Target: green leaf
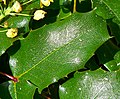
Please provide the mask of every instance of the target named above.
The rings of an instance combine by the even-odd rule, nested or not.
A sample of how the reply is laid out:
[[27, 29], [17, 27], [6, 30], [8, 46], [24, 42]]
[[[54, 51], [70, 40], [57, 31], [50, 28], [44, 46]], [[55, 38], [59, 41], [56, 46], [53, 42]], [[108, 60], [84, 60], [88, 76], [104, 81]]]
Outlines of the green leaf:
[[19, 32], [27, 33], [29, 30], [29, 25], [30, 17], [26, 16], [28, 17], [22, 16], [17, 16], [9, 18], [6, 22], [7, 22], [9, 27], [12, 28], [21, 28], [21, 32], [20, 30]]
[[60, 9], [60, 5], [59, 4], [60, 0], [53, 0], [54, 2], [50, 4], [51, 5], [45, 8], [47, 9]]
[[[16, 41], [17, 38], [13, 38], [13, 39], [7, 37], [6, 35], [7, 29], [0, 28], [0, 57], [6, 50], [7, 49], [12, 45], [14, 41]], [[2, 31], [3, 31], [3, 32], [2, 33]]]
[[64, 19], [71, 15], [71, 14], [70, 10], [66, 8], [63, 6], [61, 6], [60, 12], [58, 16], [58, 20]]
[[[75, 13], [69, 17], [62, 21], [57, 21], [57, 22], [43, 27], [38, 29], [31, 32], [30, 33], [26, 39], [21, 41], [21, 47], [19, 51], [15, 54], [10, 57], [10, 65], [14, 76], [16, 76], [19, 78], [19, 82], [10, 84], [10, 91], [13, 98], [18, 97], [16, 98], [21, 99], [24, 97], [23, 96], [29, 99], [31, 98], [34, 92], [36, 87], [38, 87], [40, 91], [51, 83], [52, 83], [65, 76], [69, 73], [76, 70], [83, 68], [85, 64], [92, 56], [98, 47], [102, 45], [105, 41], [109, 39], [109, 36], [107, 32], [106, 25], [105, 21], [100, 17], [96, 15], [94, 11], [91, 12], [83, 14]], [[8, 51], [9, 55], [12, 52]]]
[[25, 10], [26, 10], [30, 11], [28, 10], [39, 9], [40, 7], [40, 0], [33, 0], [32, 2], [26, 5], [22, 6], [24, 7], [25, 6]]
[[72, 0], [60, 0], [60, 5], [65, 5], [66, 6], [71, 4]]
[[74, 77], [75, 78], [73, 78], [69, 80], [59, 87], [60, 99], [73, 99], [74, 96], [74, 99], [119, 99], [120, 95], [120, 71], [114, 72], [107, 72], [100, 69], [95, 71], [80, 72], [76, 73]]
[[109, 40], [109, 41], [103, 44], [96, 52], [97, 55], [99, 60], [99, 64], [104, 64], [105, 67], [110, 71], [114, 71], [119, 69], [119, 66], [117, 65], [118, 63], [115, 59], [114, 61], [114, 56], [119, 50], [120, 49], [116, 46]]
[[109, 61], [115, 59], [113, 58], [115, 54], [120, 50], [118, 49], [120, 48], [116, 47], [110, 40], [108, 41], [101, 46], [96, 52], [97, 55], [99, 60], [100, 64], [104, 64]]
[[[111, 19], [107, 20], [107, 23], [110, 29], [111, 35], [114, 36], [115, 40], [117, 41], [117, 45], [120, 44], [120, 24], [119, 23], [116, 24], [115, 22], [111, 22], [115, 20], [111, 20]], [[118, 22], [118, 21], [117, 22]]]
[[111, 18], [113, 18], [115, 16], [117, 19], [118, 20], [120, 21], [120, 9], [119, 11], [120, 7], [120, 4], [119, 6], [120, 0], [113, 0], [115, 1], [111, 0], [93, 0], [93, 6], [96, 7], [97, 7], [96, 13], [106, 19]]
[[115, 60], [112, 60], [103, 65], [110, 71], [114, 71], [119, 70], [120, 66], [118, 66]]
[[96, 63], [95, 56], [94, 56], [90, 58], [85, 65], [85, 67], [91, 70], [92, 71], [97, 69], [101, 67]]
[[[11, 28], [19, 28], [19, 32], [18, 35], [20, 35], [22, 33], [27, 33], [29, 30], [29, 23], [30, 17], [20, 16], [17, 16], [9, 18], [6, 22], [8, 23], [8, 27]], [[8, 28], [0, 28], [0, 55], [4, 53], [12, 44], [13, 46], [13, 42], [19, 39], [17, 38], [19, 37], [12, 38], [8, 38], [6, 35], [6, 31], [7, 33]]]
[[120, 69], [120, 51], [119, 51], [115, 54], [114, 59], [116, 61], [117, 65], [117, 67], [118, 65]]
[[0, 99], [12, 99], [9, 92], [8, 88], [9, 84], [8, 82], [3, 82], [5, 83], [0, 84]]

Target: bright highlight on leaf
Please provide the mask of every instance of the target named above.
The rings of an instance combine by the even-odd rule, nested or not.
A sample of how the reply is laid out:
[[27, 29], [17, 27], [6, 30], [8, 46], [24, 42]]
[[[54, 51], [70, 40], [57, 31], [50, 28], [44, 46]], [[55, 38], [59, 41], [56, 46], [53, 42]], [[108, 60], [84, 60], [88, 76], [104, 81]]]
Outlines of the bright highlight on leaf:
[[[64, 20], [55, 22], [54, 24], [46, 25], [41, 28], [34, 30], [30, 32], [28, 37], [23, 40], [20, 41], [21, 45], [20, 50], [13, 55], [11, 56], [11, 60], [10, 65], [12, 68], [13, 75], [19, 78], [19, 82], [14, 85], [11, 85], [11, 88], [17, 87], [16, 88], [16, 93], [15, 91], [11, 89], [13, 91], [10, 93], [14, 93], [11, 95], [16, 95], [17, 98], [23, 98], [20, 96], [26, 97], [26, 99], [30, 99], [33, 95], [36, 87], [33, 84], [37, 85], [40, 91], [47, 86], [52, 83], [63, 77], [67, 74], [78, 69], [83, 68], [85, 63], [87, 62], [90, 57], [92, 57], [97, 48], [107, 40], [109, 39], [109, 36], [107, 31], [105, 22], [101, 19], [101, 17], [96, 16], [95, 12], [93, 10], [91, 13], [87, 13], [83, 14], [75, 13], [68, 17]], [[24, 88], [27, 92], [28, 90], [30, 94], [23, 94], [25, 93]], [[66, 91], [68, 91], [62, 87], [61, 86], [61, 90]], [[41, 24], [41, 21], [37, 23]], [[31, 82], [26, 82], [29, 80]], [[43, 81], [44, 78], [44, 83]]]
[[[119, 99], [119, 94], [120, 96], [119, 90], [120, 86], [119, 84], [120, 78], [119, 80], [120, 73], [119, 71], [110, 73], [111, 72], [106, 72], [100, 69], [99, 69], [95, 71], [79, 72], [78, 72], [74, 74], [74, 78], [72, 79], [71, 79], [62, 85], [62, 88], [67, 89], [65, 90], [62, 89], [60, 88], [59, 87], [60, 99], [72, 99], [73, 95], [74, 97], [74, 99]], [[73, 91], [74, 89], [74, 93]]]
[[18, 13], [22, 11], [22, 9], [21, 5], [17, 0], [12, 7], [12, 9], [13, 11]]
[[46, 13], [48, 13], [42, 10], [36, 10], [34, 14], [33, 20], [34, 19], [35, 20], [39, 20], [44, 18]]
[[[119, 4], [120, 0], [56, 0], [0, 0], [0, 99], [32, 99], [36, 98], [38, 99], [42, 98], [59, 99], [98, 99], [119, 99], [120, 93], [119, 89], [120, 89], [120, 35], [120, 6]], [[5, 78], [11, 81], [4, 81], [4, 77]]]
[[18, 33], [18, 29], [16, 28], [10, 28], [12, 29], [8, 29], [7, 34], [6, 32], [7, 37], [12, 38], [16, 37]]

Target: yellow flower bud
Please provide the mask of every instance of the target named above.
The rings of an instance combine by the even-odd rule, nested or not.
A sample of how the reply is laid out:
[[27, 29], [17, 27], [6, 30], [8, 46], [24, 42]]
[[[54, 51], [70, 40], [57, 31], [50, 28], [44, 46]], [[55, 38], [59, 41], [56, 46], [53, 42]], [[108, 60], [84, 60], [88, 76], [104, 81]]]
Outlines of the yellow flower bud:
[[49, 6], [51, 1], [52, 2], [54, 1], [52, 0], [41, 0], [40, 2], [45, 6]]
[[55, 2], [52, 0], [50, 0], [50, 2]]
[[4, 28], [8, 28], [8, 22], [4, 22]]
[[6, 6], [6, 0], [0, 0], [3, 1]]
[[48, 13], [42, 10], [36, 10], [34, 14], [33, 20], [34, 19], [35, 20], [39, 20], [44, 18], [46, 13]]
[[22, 9], [21, 4], [17, 1], [13, 4], [12, 9], [14, 12], [18, 12], [18, 13], [22, 11]]
[[18, 33], [18, 29], [16, 28], [10, 28], [12, 29], [8, 29], [7, 34], [6, 32], [7, 37], [12, 38], [16, 37]]

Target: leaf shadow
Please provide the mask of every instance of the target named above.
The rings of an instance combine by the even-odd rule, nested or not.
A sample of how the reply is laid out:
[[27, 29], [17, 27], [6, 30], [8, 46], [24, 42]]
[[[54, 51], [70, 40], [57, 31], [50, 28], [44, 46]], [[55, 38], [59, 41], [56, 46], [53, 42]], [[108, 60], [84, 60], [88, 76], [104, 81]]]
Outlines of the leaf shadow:
[[6, 54], [7, 52], [9, 56], [11, 56], [15, 54], [20, 48], [21, 47], [21, 43], [20, 40], [18, 40], [14, 42], [12, 46], [11, 46], [6, 50]]
[[91, 71], [98, 70], [96, 69], [100, 68], [100, 67], [99, 63], [100, 65], [99, 60], [96, 54], [94, 55], [89, 59], [85, 65], [85, 67], [91, 70]]
[[[59, 89], [60, 85], [64, 84], [66, 82], [72, 78], [74, 77], [74, 73], [77, 71], [72, 71], [74, 72], [69, 73], [67, 76], [60, 79], [58, 81], [51, 84], [47, 87], [42, 90], [40, 94], [38, 91], [38, 88], [36, 88], [33, 99], [60, 99], [59, 94]], [[89, 70], [88, 68], [85, 68], [78, 70], [78, 72], [83, 72]]]
[[[3, 92], [0, 92], [0, 93], [4, 93], [2, 94], [0, 94], [0, 98], [5, 99], [12, 99], [8, 90], [9, 84], [7, 81], [11, 80], [11, 79], [4, 75], [2, 74], [6, 74], [12, 76], [13, 76], [9, 63], [10, 57], [11, 56], [17, 52], [20, 48], [21, 45], [19, 40], [18, 40], [14, 42], [13, 45], [8, 48], [5, 52], [6, 53], [3, 53], [0, 57], [0, 73], [1, 71], [0, 76], [0, 89], [4, 89], [2, 90], [0, 90], [1, 91]], [[5, 94], [7, 95], [4, 95]]]
[[42, 90], [40, 94], [37, 87], [36, 89], [33, 97], [33, 99], [60, 99], [59, 96], [59, 84], [60, 83], [56, 82], [51, 84], [50, 85]]
[[0, 99], [12, 99], [12, 97], [11, 97], [8, 89], [9, 85], [9, 83], [7, 82], [3, 82], [5, 83], [0, 84], [0, 89], [3, 89], [1, 90], [0, 91]]
[[92, 10], [92, 5], [91, 0], [80, 0], [82, 1], [78, 0], [77, 0], [77, 4], [76, 7], [77, 5], [76, 9], [78, 12], [82, 12], [83, 13], [88, 12]]
[[110, 36], [112, 36], [111, 40], [115, 45], [120, 47], [120, 28], [118, 24], [114, 22], [113, 23], [113, 18], [109, 19], [106, 20], [107, 24], [107, 28]]
[[[9, 55], [6, 53], [5, 53], [1, 55], [0, 58], [0, 72], [5, 73], [11, 75], [12, 75], [12, 74], [9, 64]], [[9, 80], [11, 80], [9, 78], [5, 76], [0, 74], [0, 84]]]
[[38, 20], [34, 20], [32, 16], [29, 26], [32, 30], [34, 30], [43, 26], [47, 24], [50, 24], [56, 22], [57, 18], [57, 16], [59, 13], [59, 9], [55, 10], [51, 9], [48, 9], [44, 11], [47, 12], [47, 13], [44, 19]]
[[14, 44], [8, 48], [5, 52], [0, 58], [1, 59], [0, 63], [1, 67], [0, 65], [1, 69], [0, 67], [1, 72], [5, 72], [7, 74], [11, 76], [13, 76], [9, 63], [10, 59], [10, 56], [14, 55], [20, 48], [21, 46], [20, 40], [18, 40], [12, 43]]

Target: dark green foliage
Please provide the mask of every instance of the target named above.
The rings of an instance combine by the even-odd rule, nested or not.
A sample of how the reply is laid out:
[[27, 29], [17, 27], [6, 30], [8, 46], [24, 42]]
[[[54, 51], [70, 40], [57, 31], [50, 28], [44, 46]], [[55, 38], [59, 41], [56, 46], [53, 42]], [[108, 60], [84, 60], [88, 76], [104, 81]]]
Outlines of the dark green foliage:
[[[118, 99], [120, 96], [120, 47], [120, 4], [119, 6], [120, 0], [76, 0], [77, 4], [74, 3], [75, 0], [56, 0], [47, 7], [40, 8], [40, 0], [17, 0], [22, 4], [22, 11], [16, 15], [8, 15], [3, 11], [2, 13], [2, 8], [7, 8], [12, 6], [14, 2], [10, 0], [5, 6], [1, 0], [0, 5], [1, 6], [0, 13], [0, 99], [39, 99], [95, 99], [99, 98], [104, 99]], [[34, 12], [39, 9], [46, 11], [45, 18], [37, 21], [33, 19]], [[18, 28], [18, 35], [13, 38], [8, 38], [6, 35], [7, 30], [11, 28]], [[18, 77], [18, 81], [14, 82], [14, 77]], [[9, 27], [3, 27], [6, 22]], [[76, 5], [76, 11], [72, 10]], [[3, 18], [3, 12], [5, 16]]]

